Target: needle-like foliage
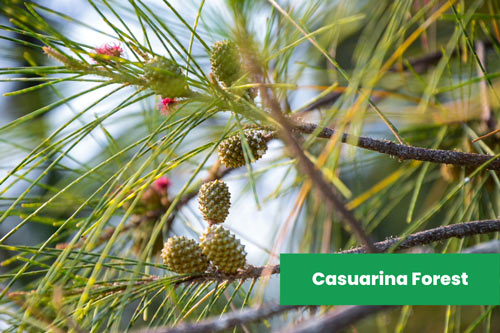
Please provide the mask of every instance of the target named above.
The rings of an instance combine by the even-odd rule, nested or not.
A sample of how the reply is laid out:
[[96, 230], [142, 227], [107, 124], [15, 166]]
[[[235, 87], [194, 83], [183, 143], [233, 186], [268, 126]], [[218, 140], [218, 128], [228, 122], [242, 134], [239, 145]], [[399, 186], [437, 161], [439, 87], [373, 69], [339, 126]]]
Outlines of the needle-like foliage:
[[[500, 229], [500, 3], [496, 1], [466, 0], [392, 1], [239, 1], [97, 0], [58, 2], [4, 0], [0, 5], [2, 99], [0, 113], [0, 327], [6, 331], [83, 332], [149, 330], [174, 330], [299, 331], [315, 320], [360, 331], [493, 331], [500, 326], [499, 312], [493, 307], [401, 307], [385, 312], [383, 307], [324, 308], [278, 306], [279, 252], [313, 253], [358, 252], [421, 250], [443, 253], [461, 252], [480, 243], [497, 240]], [[204, 183], [225, 181], [223, 211], [203, 196], [203, 214], [198, 209], [196, 196]]]

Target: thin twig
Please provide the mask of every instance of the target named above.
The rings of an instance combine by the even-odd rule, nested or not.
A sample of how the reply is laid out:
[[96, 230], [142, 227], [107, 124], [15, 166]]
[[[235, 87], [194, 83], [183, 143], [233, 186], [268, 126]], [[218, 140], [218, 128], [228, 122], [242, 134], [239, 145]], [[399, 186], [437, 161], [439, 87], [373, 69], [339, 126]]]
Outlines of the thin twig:
[[328, 312], [319, 318], [316, 317], [301, 324], [284, 330], [283, 332], [292, 333], [304, 333], [327, 332], [337, 332], [360, 320], [383, 310], [394, 308], [394, 306], [384, 306], [376, 305], [378, 306], [364, 305], [357, 305], [353, 306], [343, 306]]
[[147, 329], [136, 332], [139, 333], [170, 333], [193, 332], [215, 332], [222, 331], [246, 323], [262, 320], [269, 317], [297, 308], [297, 306], [284, 306], [277, 304], [259, 308], [248, 308], [244, 310], [232, 312], [216, 318], [213, 318], [196, 323], [181, 324], [171, 328], [164, 327], [160, 328]]
[[256, 278], [260, 278], [280, 273], [280, 265], [279, 264], [275, 265], [271, 265], [255, 267], [250, 265], [244, 269], [240, 270], [236, 273], [231, 275], [225, 274], [221, 272], [212, 272], [201, 275], [197, 275], [189, 276], [184, 279], [175, 281], [174, 284], [183, 284], [189, 282], [221, 281], [236, 280], [243, 280]]
[[472, 139], [472, 143], [474, 143], [478, 141], [483, 140], [495, 134], [500, 133], [500, 128], [497, 129], [492, 131], [486, 134], [476, 138], [473, 141]]
[[[158, 328], [139, 332], [144, 333], [162, 332], [166, 333], [181, 332], [203, 332], [208, 331], [213, 332], [226, 330], [241, 324], [264, 319], [291, 310], [302, 308], [304, 306], [292, 306], [270, 305], [264, 308], [250, 309], [230, 313], [219, 318], [209, 319], [196, 323], [182, 325], [171, 328]], [[335, 332], [355, 323], [369, 316], [388, 309], [395, 308], [394, 306], [377, 306], [358, 305], [337, 307], [320, 318], [315, 317], [296, 326], [283, 330], [288, 333], [308, 332]], [[500, 220], [490, 220], [465, 223], [432, 229], [411, 235], [399, 245], [397, 249], [404, 249], [414, 246], [427, 244], [436, 241], [456, 237], [460, 238], [477, 234], [500, 231]], [[473, 246], [462, 251], [464, 253], [500, 253], [500, 240], [494, 240]], [[251, 274], [260, 274], [264, 271], [272, 271], [279, 274], [279, 264], [271, 267], [252, 267]], [[381, 252], [389, 248], [399, 239], [392, 239], [374, 244]], [[357, 248], [337, 253], [361, 253], [364, 248]]]
[[[402, 250], [411, 248], [417, 246], [424, 245], [452, 238], [462, 238], [475, 235], [491, 233], [500, 231], [500, 220], [482, 220], [444, 226], [431, 229], [412, 234], [403, 239], [401, 237], [391, 238], [374, 244], [378, 252], [384, 252], [391, 248], [397, 244], [395, 250]], [[236, 275], [226, 275], [218, 272], [210, 273], [198, 276], [190, 276], [183, 280], [180, 280], [176, 283], [182, 283], [194, 281], [219, 281], [258, 278], [280, 273], [280, 264], [272, 265], [256, 267], [252, 266], [244, 270], [240, 270]], [[366, 247], [359, 247], [351, 249], [337, 252], [335, 253], [344, 254], [366, 253]]]
[[[416, 160], [444, 164], [450, 164], [469, 167], [478, 167], [495, 157], [485, 154], [470, 153], [455, 151], [425, 148], [399, 144], [386, 140], [381, 140], [360, 136], [356, 136], [344, 133], [341, 137], [341, 141], [361, 148], [389, 155], [397, 158], [402, 161], [405, 160]], [[306, 134], [313, 134], [317, 129], [318, 125], [310, 123], [300, 123], [295, 126], [296, 130]], [[321, 138], [329, 138], [336, 134], [336, 130], [325, 127], [316, 135]], [[485, 169], [500, 171], [500, 157], [489, 163]]]

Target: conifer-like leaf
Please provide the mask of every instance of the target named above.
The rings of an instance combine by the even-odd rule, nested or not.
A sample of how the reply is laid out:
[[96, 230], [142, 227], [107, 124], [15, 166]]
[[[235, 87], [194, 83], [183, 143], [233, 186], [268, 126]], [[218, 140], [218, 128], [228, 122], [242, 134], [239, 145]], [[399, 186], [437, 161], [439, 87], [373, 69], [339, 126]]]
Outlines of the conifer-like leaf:
[[7, 332], [108, 332], [145, 330], [214, 331], [296, 331], [324, 321], [334, 327], [361, 330], [495, 331], [499, 324], [495, 306], [403, 307], [379, 316], [382, 307], [373, 307], [360, 326], [358, 317], [346, 315], [336, 307], [287, 307], [276, 304], [280, 252], [318, 253], [417, 250], [447, 253], [470, 251], [477, 245], [494, 248], [500, 225], [500, 109], [499, 4], [495, 1], [236, 1], [145, 1], [91, 0], [84, 2], [3, 1], [0, 7], [1, 82], [0, 117], [0, 328]]

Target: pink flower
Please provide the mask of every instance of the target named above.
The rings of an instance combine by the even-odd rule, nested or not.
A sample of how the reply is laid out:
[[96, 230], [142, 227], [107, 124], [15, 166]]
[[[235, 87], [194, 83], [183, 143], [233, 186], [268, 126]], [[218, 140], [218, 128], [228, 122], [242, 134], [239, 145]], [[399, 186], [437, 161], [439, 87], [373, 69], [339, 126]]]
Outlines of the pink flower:
[[102, 46], [95, 49], [95, 53], [102, 55], [110, 56], [119, 57], [123, 54], [123, 50], [120, 44], [119, 44], [110, 43], [102, 45]]
[[166, 176], [162, 176], [154, 181], [153, 184], [158, 191], [166, 191], [171, 184], [171, 180], [167, 177]]
[[158, 107], [163, 115], [166, 115], [170, 113], [171, 109], [171, 107], [175, 105], [178, 102], [174, 99], [176, 98], [163, 98], [161, 102], [158, 105]]

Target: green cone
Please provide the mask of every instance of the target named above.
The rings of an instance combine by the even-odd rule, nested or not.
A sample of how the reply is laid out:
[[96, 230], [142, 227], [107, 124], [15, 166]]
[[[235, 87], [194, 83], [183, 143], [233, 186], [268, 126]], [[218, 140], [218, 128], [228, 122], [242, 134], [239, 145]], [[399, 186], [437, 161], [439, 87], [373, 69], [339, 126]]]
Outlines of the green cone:
[[[245, 159], [240, 135], [238, 134], [222, 141], [219, 145], [218, 152], [221, 163], [230, 168], [236, 168], [245, 165]], [[260, 130], [245, 130], [244, 133], [245, 137], [255, 159], [256, 160], [260, 159], [264, 155], [267, 150], [267, 141], [264, 132]]]
[[244, 267], [246, 260], [246, 253], [243, 246], [237, 238], [226, 229], [220, 225], [211, 225], [200, 238], [200, 246], [203, 252], [211, 262], [218, 270], [228, 274], [236, 273], [238, 269]]
[[160, 96], [173, 98], [178, 97], [185, 97], [189, 95], [189, 89], [187, 85], [187, 79], [183, 74], [179, 66], [169, 59], [162, 57], [155, 57], [146, 63], [144, 69], [144, 76], [150, 89]]
[[236, 81], [242, 76], [240, 57], [236, 44], [230, 41], [225, 40], [216, 42], [213, 44], [210, 56], [210, 60], [212, 71], [216, 78], [227, 87], [231, 86]]
[[191, 239], [188, 239], [184, 236], [176, 236], [169, 238], [161, 252], [161, 256], [164, 262], [169, 268], [171, 270], [177, 273], [186, 274], [203, 272], [208, 268], [209, 264], [207, 257], [203, 253], [198, 243]]
[[217, 180], [205, 183], [201, 186], [198, 194], [199, 204], [199, 208], [202, 213], [205, 220], [210, 224], [220, 223], [224, 222], [229, 212], [230, 204], [230, 193], [226, 184], [220, 180]]

